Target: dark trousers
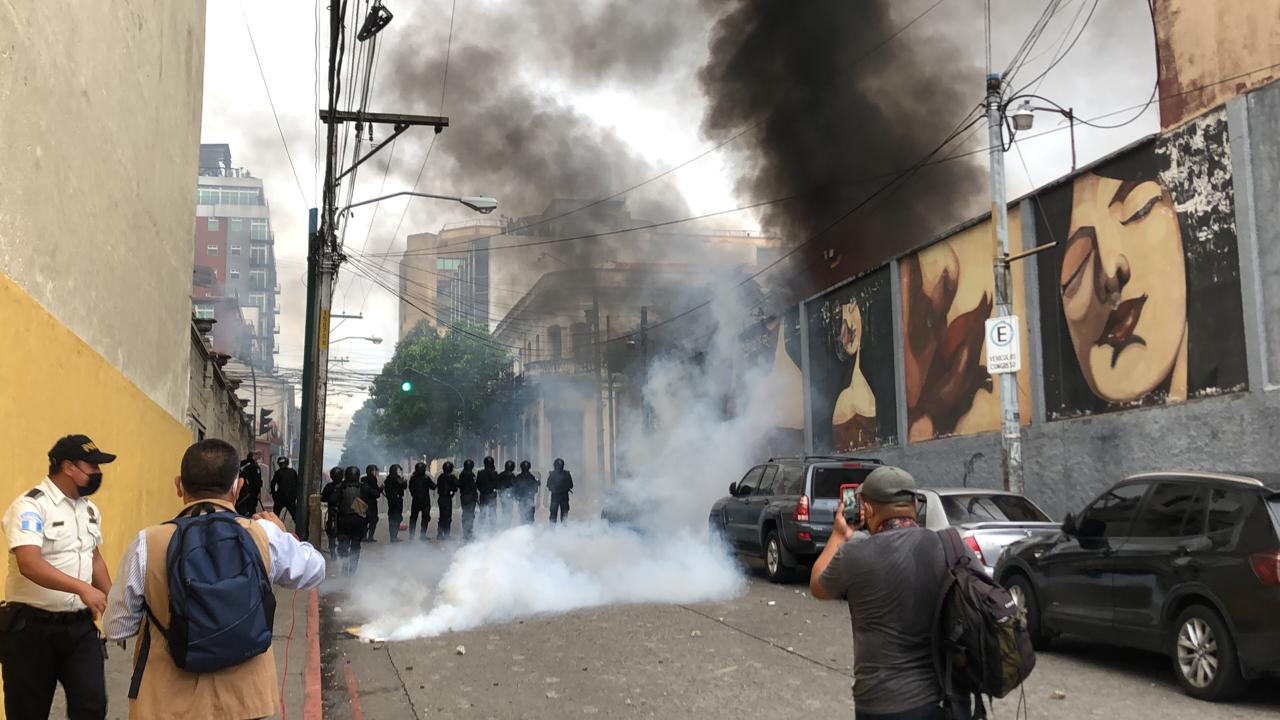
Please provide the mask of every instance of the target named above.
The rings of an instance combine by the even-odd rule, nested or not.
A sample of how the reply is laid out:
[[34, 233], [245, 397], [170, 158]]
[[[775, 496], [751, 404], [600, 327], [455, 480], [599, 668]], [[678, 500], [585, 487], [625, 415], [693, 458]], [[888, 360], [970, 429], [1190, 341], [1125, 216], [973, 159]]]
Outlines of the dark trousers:
[[357, 572], [362, 542], [366, 536], [366, 518], [356, 515], [347, 515], [339, 518], [338, 522], [337, 555], [342, 561], [342, 571], [345, 576], [352, 576]]
[[972, 716], [971, 700], [967, 698], [953, 697], [950, 717], [938, 703], [933, 703], [902, 711], [891, 713], [869, 713], [855, 710], [855, 720], [970, 720]]
[[403, 503], [392, 504], [390, 501], [388, 504], [388, 526], [389, 538], [391, 542], [397, 542], [401, 524], [403, 520]]
[[492, 531], [495, 526], [495, 521], [498, 507], [496, 495], [481, 495], [479, 502], [479, 522], [482, 528]]
[[556, 523], [560, 520], [567, 520], [567, 516], [569, 509], [569, 493], [553, 493], [550, 497], [550, 523]]
[[368, 511], [365, 516], [366, 526], [366, 534], [365, 539], [371, 541], [375, 540], [374, 535], [378, 521], [378, 515], [375, 501], [371, 503]]
[[104, 669], [104, 646], [88, 611], [72, 622], [53, 622], [32, 618], [18, 618], [12, 628], [0, 635], [0, 660], [3, 664], [4, 695], [6, 716], [12, 720], [44, 720], [48, 718], [57, 683], [61, 683], [66, 696], [68, 717], [72, 720], [100, 720], [106, 716], [107, 705]]
[[464, 534], [464, 539], [471, 539], [473, 536], [473, 530], [476, 507], [476, 500], [462, 500], [461, 520]]
[[297, 497], [272, 495], [273, 505], [273, 512], [282, 519], [286, 510], [296, 525], [297, 519], [296, 505]]
[[424, 540], [427, 536], [427, 529], [430, 519], [430, 504], [428, 500], [413, 499], [411, 503], [409, 525], [409, 533], [411, 538], [416, 535], [418, 518], [421, 514], [422, 524], [421, 536]]
[[441, 498], [438, 503], [438, 507], [439, 515], [437, 523], [437, 539], [445, 539], [450, 538], [453, 513], [452, 499]]

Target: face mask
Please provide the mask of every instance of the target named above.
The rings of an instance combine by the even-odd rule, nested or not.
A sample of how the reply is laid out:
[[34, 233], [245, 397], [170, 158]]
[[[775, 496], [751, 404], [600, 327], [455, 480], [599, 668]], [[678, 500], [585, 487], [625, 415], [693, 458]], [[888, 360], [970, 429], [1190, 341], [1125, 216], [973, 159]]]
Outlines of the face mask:
[[83, 498], [92, 495], [100, 489], [103, 479], [103, 475], [100, 471], [96, 473], [85, 473], [87, 481], [84, 486], [77, 484], [77, 489], [79, 497]]

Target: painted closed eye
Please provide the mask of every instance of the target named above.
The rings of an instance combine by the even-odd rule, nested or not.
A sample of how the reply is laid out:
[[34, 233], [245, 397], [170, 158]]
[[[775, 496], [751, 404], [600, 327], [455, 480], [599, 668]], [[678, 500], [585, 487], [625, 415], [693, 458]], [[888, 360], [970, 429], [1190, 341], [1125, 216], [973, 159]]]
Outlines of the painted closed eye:
[[1148, 199], [1139, 209], [1120, 221], [1120, 225], [1128, 225], [1147, 217], [1162, 199], [1162, 194], [1157, 193], [1156, 195]]
[[1085, 236], [1077, 234], [1065, 253], [1063, 266], [1065, 278], [1062, 282], [1060, 290], [1063, 295], [1073, 295], [1094, 255], [1094, 244]]

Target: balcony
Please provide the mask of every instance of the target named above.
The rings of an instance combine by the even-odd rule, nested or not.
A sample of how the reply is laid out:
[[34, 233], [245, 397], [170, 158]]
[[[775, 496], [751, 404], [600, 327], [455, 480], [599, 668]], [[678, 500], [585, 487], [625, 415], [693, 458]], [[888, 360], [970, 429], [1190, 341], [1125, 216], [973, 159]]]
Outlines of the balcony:
[[580, 360], [572, 358], [561, 358], [559, 359], [549, 359], [526, 362], [523, 367], [525, 375], [532, 377], [571, 376], [589, 375], [594, 372], [594, 364], [590, 359]]

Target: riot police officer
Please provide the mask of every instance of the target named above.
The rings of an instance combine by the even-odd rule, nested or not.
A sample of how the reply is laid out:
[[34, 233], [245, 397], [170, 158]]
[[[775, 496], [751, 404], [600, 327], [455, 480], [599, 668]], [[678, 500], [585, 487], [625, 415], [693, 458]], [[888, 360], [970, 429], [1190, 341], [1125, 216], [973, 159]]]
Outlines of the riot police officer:
[[569, 496], [573, 489], [573, 480], [571, 475], [565, 468], [564, 459], [556, 458], [553, 464], [555, 469], [548, 475], [547, 488], [550, 496], [549, 500], [550, 512], [550, 522], [554, 524], [562, 520], [567, 520], [567, 514], [569, 510]]
[[437, 540], [450, 539], [453, 514], [453, 497], [458, 491], [458, 478], [453, 474], [454, 466], [452, 462], [445, 462], [442, 467], [442, 473], [437, 479], [437, 499], [439, 516], [437, 534]]
[[474, 533], [473, 527], [478, 497], [478, 492], [474, 467], [474, 461], [470, 459], [465, 459], [462, 472], [458, 475], [458, 487], [462, 511], [461, 517], [464, 536], [464, 540], [472, 540]]

